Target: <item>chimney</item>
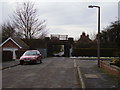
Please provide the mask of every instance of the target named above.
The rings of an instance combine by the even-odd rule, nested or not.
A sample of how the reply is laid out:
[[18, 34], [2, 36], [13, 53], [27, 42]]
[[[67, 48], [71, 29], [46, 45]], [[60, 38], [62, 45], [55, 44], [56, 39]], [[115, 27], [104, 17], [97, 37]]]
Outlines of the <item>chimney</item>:
[[89, 35], [87, 34], [88, 39], [89, 37]]

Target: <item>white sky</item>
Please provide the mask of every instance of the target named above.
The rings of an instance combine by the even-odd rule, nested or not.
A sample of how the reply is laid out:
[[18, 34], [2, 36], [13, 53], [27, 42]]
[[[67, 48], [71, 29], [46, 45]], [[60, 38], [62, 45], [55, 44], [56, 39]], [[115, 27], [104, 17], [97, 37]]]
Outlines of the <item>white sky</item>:
[[[69, 37], [73, 37], [76, 39], [78, 39], [82, 33], [82, 32], [86, 32], [88, 34], [93, 38], [91, 35], [97, 33], [97, 8], [88, 8], [89, 5], [99, 5], [101, 8], [101, 30], [109, 25], [110, 25], [110, 23], [116, 20], [118, 20], [118, 2], [119, 0], [83, 0], [85, 1], [79, 0], [74, 1], [72, 0], [35, 0], [29, 0], [35, 2], [35, 6], [38, 10], [38, 14], [40, 19], [43, 20], [47, 20], [47, 28], [49, 29], [48, 34], [48, 35], [53, 34], [69, 35]], [[14, 10], [15, 10], [17, 3], [16, 5], [16, 0], [9, 0], [3, 1], [4, 0], [0, 1], [0, 23], [2, 23], [6, 21], [6, 20], [10, 20], [10, 16], [11, 18]], [[17, 0], [17, 2], [21, 2], [21, 0]], [[25, 1], [30, 1], [28, 0], [27, 0]], [[26, 0], [22, 0], [24, 1]]]

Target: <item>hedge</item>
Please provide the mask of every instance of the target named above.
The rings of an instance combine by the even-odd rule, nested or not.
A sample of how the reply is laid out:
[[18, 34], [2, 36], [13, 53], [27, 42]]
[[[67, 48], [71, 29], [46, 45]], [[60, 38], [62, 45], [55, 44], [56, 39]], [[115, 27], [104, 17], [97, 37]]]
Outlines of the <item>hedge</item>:
[[13, 53], [10, 51], [2, 51], [2, 59], [3, 63], [5, 61], [12, 61]]
[[[93, 57], [97, 57], [97, 48], [73, 48], [72, 56], [84, 56]], [[116, 48], [101, 48], [100, 51], [100, 56], [103, 57], [112, 57], [119, 56], [115, 53], [120, 52], [120, 49]]]

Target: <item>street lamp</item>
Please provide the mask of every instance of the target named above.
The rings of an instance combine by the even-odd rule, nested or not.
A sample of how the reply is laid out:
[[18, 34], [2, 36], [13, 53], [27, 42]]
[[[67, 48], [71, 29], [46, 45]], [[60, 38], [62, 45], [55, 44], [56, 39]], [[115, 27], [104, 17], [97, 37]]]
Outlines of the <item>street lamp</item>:
[[100, 6], [91, 5], [87, 7], [90, 8], [95, 8], [93, 7], [98, 8], [98, 35], [97, 46], [98, 44], [97, 50], [98, 62], [98, 67], [100, 67]]

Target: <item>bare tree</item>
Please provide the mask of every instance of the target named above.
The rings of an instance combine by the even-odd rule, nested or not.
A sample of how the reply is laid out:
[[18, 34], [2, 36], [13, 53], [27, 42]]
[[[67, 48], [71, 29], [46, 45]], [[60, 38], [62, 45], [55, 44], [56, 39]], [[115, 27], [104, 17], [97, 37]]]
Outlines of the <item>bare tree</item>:
[[15, 31], [13, 26], [8, 22], [6, 24], [5, 22], [2, 26], [2, 36], [3, 38], [7, 38], [13, 36], [15, 35], [13, 35]]
[[15, 30], [15, 27], [11, 22], [7, 21], [1, 25], [2, 29], [2, 38], [4, 39], [10, 37], [19, 37], [20, 39], [21, 35], [21, 34]]
[[41, 39], [43, 39], [47, 36], [48, 32], [47, 30], [49, 29], [42, 31], [42, 32], [38, 38]]
[[91, 40], [95, 40], [96, 38], [96, 33], [95, 32], [91, 34], [90, 33]]
[[44, 30], [46, 26], [45, 23], [46, 21], [45, 20], [41, 21], [38, 19], [37, 13], [37, 9], [35, 7], [34, 9], [34, 4], [31, 2], [23, 2], [21, 6], [18, 5], [18, 6], [15, 12], [14, 16], [13, 20], [14, 19], [13, 21], [17, 29], [18, 30], [23, 33], [24, 38], [28, 39], [35, 38], [39, 38], [41, 34]]

